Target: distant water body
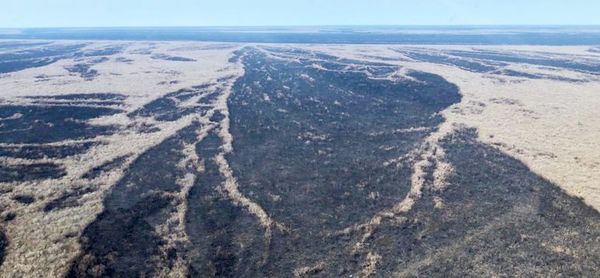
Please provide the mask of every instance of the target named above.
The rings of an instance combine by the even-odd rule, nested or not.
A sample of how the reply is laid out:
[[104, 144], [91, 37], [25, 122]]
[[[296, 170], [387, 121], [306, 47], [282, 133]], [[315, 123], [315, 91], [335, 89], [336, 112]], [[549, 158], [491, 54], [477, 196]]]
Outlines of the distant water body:
[[600, 45], [600, 26], [571, 26], [567, 27], [555, 26], [453, 26], [423, 27], [383, 26], [374, 27], [366, 26], [331, 26], [327, 27], [187, 27], [99, 28], [46, 28], [24, 29], [0, 29], [0, 39], [33, 39], [56, 40], [146, 40], [169, 41], [206, 41], [229, 42], [264, 43], [315, 43], [340, 44], [344, 43], [353, 44], [426, 44], [433, 45], [437, 44], [494, 45], [498, 44], [515, 45]]

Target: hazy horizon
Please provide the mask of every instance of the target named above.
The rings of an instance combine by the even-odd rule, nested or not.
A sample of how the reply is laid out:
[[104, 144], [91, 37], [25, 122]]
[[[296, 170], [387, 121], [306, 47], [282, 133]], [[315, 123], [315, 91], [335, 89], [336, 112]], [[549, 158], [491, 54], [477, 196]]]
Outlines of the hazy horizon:
[[80, 40], [167, 41], [204, 41], [250, 43], [309, 43], [388, 44], [451, 44], [474, 45], [478, 44], [539, 45], [600, 45], [600, 26], [474, 26], [381, 26], [232, 26], [134, 27], [72, 27], [40, 28], [14, 28], [0, 29], [0, 39]]
[[440, 28], [457, 29], [476, 29], [499, 28], [503, 29], [536, 28], [540, 27], [547, 28], [600, 28], [600, 23], [595, 24], [429, 24], [421, 25], [399, 24], [344, 24], [314, 25], [310, 24], [304, 25], [158, 25], [154, 26], [150, 25], [137, 25], [127, 26], [123, 25], [101, 26], [65, 26], [25, 27], [0, 27], [0, 30], [6, 30], [10, 29], [14, 30], [33, 29], [119, 29], [123, 28], [134, 29], [142, 29], [146, 28], [150, 29], [191, 28], [196, 28], [200, 29], [209, 28], [229, 29], [244, 28], [334, 28], [346, 27], [351, 28], [391, 28], [410, 29], [427, 28], [436, 29]]

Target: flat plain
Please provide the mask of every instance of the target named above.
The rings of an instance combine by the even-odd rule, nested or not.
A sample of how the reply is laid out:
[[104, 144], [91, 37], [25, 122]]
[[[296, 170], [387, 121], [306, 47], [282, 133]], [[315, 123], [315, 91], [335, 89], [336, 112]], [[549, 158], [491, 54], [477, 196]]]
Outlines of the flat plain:
[[600, 150], [596, 145], [600, 134], [600, 54], [595, 46], [585, 46], [270, 44], [186, 42], [0, 40], [0, 275], [8, 277], [215, 277], [262, 277], [567, 276], [597, 276], [600, 268]]

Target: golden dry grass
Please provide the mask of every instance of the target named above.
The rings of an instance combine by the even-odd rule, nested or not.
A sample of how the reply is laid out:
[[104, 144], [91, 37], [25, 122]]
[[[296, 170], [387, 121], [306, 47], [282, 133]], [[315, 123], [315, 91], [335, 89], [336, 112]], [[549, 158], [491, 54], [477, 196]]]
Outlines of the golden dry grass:
[[[445, 160], [444, 151], [437, 142], [459, 126], [476, 127], [481, 141], [494, 146], [526, 163], [533, 171], [555, 183], [572, 195], [582, 197], [586, 203], [600, 211], [600, 148], [596, 146], [600, 133], [600, 118], [597, 111], [600, 106], [600, 77], [565, 70], [555, 70], [512, 63], [509, 68], [526, 72], [545, 73], [589, 80], [583, 84], [552, 80], [503, 77], [505, 83], [491, 75], [469, 72], [452, 66], [410, 61], [393, 50], [408, 46], [363, 45], [325, 46], [288, 45], [327, 52], [344, 57], [377, 61], [377, 58], [365, 58], [365, 54], [404, 59], [385, 63], [395, 63], [400, 67], [389, 79], [407, 78], [407, 70], [419, 70], [440, 75], [460, 87], [463, 100], [442, 113], [446, 120], [420, 147], [408, 156], [388, 161], [387, 166], [409, 159], [414, 163], [410, 191], [401, 202], [374, 215], [370, 221], [349, 228], [339, 233], [361, 232], [364, 242], [386, 218], [399, 221], [400, 215], [410, 210], [421, 195], [427, 168], [434, 166], [432, 190], [441, 190], [446, 186], [445, 179], [454, 170]], [[260, 205], [241, 193], [226, 156], [233, 151], [233, 138], [229, 130], [229, 116], [227, 101], [233, 84], [231, 79], [206, 116], [191, 115], [172, 122], [161, 122], [148, 118], [131, 119], [122, 114], [96, 119], [92, 123], [122, 125], [148, 123], [158, 127], [161, 131], [146, 134], [125, 131], [109, 136], [100, 136], [92, 140], [106, 143], [95, 147], [86, 153], [56, 161], [66, 166], [68, 175], [58, 180], [6, 183], [1, 185], [15, 190], [0, 197], [0, 204], [19, 216], [4, 227], [10, 242], [5, 261], [0, 270], [5, 276], [61, 276], [67, 271], [71, 261], [80, 251], [78, 239], [83, 230], [102, 210], [102, 201], [113, 185], [119, 180], [130, 163], [138, 156], [196, 120], [205, 125], [198, 132], [198, 140], [202, 140], [212, 129], [216, 129], [223, 143], [215, 160], [225, 181], [220, 190], [234, 203], [244, 208], [259, 221], [265, 230], [265, 242], [269, 242], [273, 227], [285, 230], [284, 226], [272, 219]], [[153, 59], [136, 51], [149, 47], [147, 42], [123, 42], [127, 47], [124, 53], [111, 56], [110, 60], [93, 66], [101, 74], [89, 82], [67, 72], [64, 67], [77, 62], [69, 58], [50, 65], [7, 74], [0, 78], [1, 102], [27, 104], [27, 100], [19, 97], [79, 93], [116, 92], [128, 96], [122, 109], [132, 111], [153, 100], [178, 89], [210, 82], [228, 75], [240, 76], [243, 72], [241, 65], [228, 62], [229, 55], [237, 48], [213, 50], [203, 43], [178, 42], [174, 43], [155, 43], [151, 52], [194, 58], [198, 62], [178, 62]], [[177, 180], [182, 189], [176, 197], [180, 202], [169, 223], [155, 228], [168, 243], [166, 247], [187, 241], [183, 225], [186, 206], [185, 199], [196, 176], [188, 175]], [[41, 201], [25, 207], [9, 199], [16, 194], [30, 194], [38, 200], [51, 200], [72, 189], [84, 185], [100, 189], [81, 198], [83, 205], [45, 213]], [[534, 47], [476, 46], [503, 51], [549, 52], [558, 55], [585, 55], [600, 60], [600, 55], [586, 53], [587, 47]], [[82, 180], [81, 175], [96, 166], [120, 156], [132, 154], [123, 166], [92, 181]], [[380, 256], [368, 251], [361, 276], [369, 276], [375, 273]], [[186, 159], [181, 162], [181, 168], [191, 164], [201, 173], [202, 166], [193, 145], [185, 149]], [[0, 162], [9, 164], [42, 162], [46, 159], [30, 160], [3, 158]], [[174, 273], [184, 275], [186, 261], [178, 257]], [[296, 275], [301, 276], [324, 266], [320, 264], [296, 270]], [[450, 49], [473, 49], [465, 46], [435, 46], [430, 51]], [[218, 110], [224, 117], [219, 123], [211, 123], [208, 119]], [[42, 74], [51, 76], [48, 82], [35, 82], [35, 76]], [[561, 246], [548, 246], [552, 252], [568, 252], [568, 248]], [[115, 42], [94, 42], [89, 47], [109, 46]], [[435, 198], [435, 207], [443, 209], [443, 199]], [[131, 63], [118, 62], [117, 57], [132, 59]], [[319, 134], [305, 134], [313, 140], [321, 138]], [[391, 131], [400, 133], [420, 131], [416, 129]], [[359, 242], [354, 251], [366, 252]], [[80, 141], [63, 141], [55, 144], [72, 144]], [[195, 99], [179, 105], [192, 105]]]
[[[488, 74], [470, 72], [456, 67], [423, 62], [397, 61], [385, 61], [387, 63], [394, 63], [401, 67], [402, 71], [417, 70], [438, 74], [459, 87], [463, 98], [461, 102], [442, 112], [447, 122], [443, 125], [461, 125], [478, 128], [480, 141], [496, 146], [508, 154], [522, 161], [535, 172], [556, 184], [573, 196], [581, 197], [589, 205], [600, 211], [600, 149], [597, 145], [597, 141], [600, 136], [600, 118], [598, 114], [600, 103], [600, 80], [598, 76], [566, 70], [520, 64], [510, 64], [509, 68], [531, 73], [546, 73], [565, 77], [584, 79], [589, 82], [577, 83], [544, 79], [531, 79], [503, 76], [504, 82]], [[577, 60], [583, 55], [588, 59], [600, 60], [600, 54], [587, 52], [589, 46], [556, 47], [552, 46], [388, 46], [376, 45], [334, 46], [312, 46], [306, 48], [327, 52], [347, 58], [364, 59], [365, 54], [389, 58], [408, 59], [392, 50], [413, 48], [426, 49], [433, 51], [453, 49], [460, 50], [480, 49], [513, 52], [534, 53]], [[375, 57], [368, 60], [378, 61]]]
[[[67, 271], [71, 261], [80, 251], [78, 239], [83, 230], [102, 210], [102, 201], [111, 188], [123, 175], [126, 168], [138, 156], [195, 121], [207, 123], [212, 113], [202, 117], [191, 115], [172, 122], [161, 122], [148, 118], [131, 119], [122, 114], [94, 119], [91, 124], [113, 124], [121, 126], [132, 124], [150, 123], [158, 128], [158, 132], [142, 133], [127, 130], [112, 135], [96, 137], [90, 140], [105, 143], [95, 147], [83, 154], [54, 161], [65, 166], [68, 175], [57, 180], [5, 183], [1, 185], [14, 190], [0, 197], [0, 204], [6, 209], [16, 213], [18, 218], [6, 224], [4, 229], [10, 242], [5, 260], [0, 270], [6, 277], [60, 277]], [[78, 62], [72, 59], [65, 59], [44, 67], [32, 68], [4, 75], [0, 80], [1, 99], [6, 103], [25, 104], [29, 102], [21, 96], [42, 96], [81, 93], [113, 92], [127, 95], [125, 105], [118, 107], [130, 113], [150, 101], [182, 88], [214, 82], [219, 78], [242, 73], [239, 66], [227, 62], [235, 48], [214, 50], [206, 47], [194, 48], [189, 46], [208, 46], [202, 43], [156, 43], [152, 51], [193, 58], [198, 62], [179, 62], [151, 59], [150, 55], [136, 54], [136, 49], [148, 47], [148, 42], [124, 42], [127, 47], [123, 53], [109, 56], [110, 60], [93, 66], [101, 74], [89, 82], [69, 73], [63, 68]], [[84, 195], [79, 206], [48, 212], [43, 211], [43, 204], [79, 186], [91, 186], [99, 189], [95, 192]], [[80, 176], [92, 168], [120, 156], [131, 155], [124, 165], [91, 181], [83, 180]], [[25, 206], [10, 200], [11, 195], [26, 193], [32, 195], [38, 202]], [[186, 240], [181, 228], [174, 231], [161, 231], [161, 227], [157, 227], [158, 234], [165, 234], [168, 242]], [[185, 200], [191, 177], [186, 177], [179, 181], [183, 187], [181, 198]], [[9, 164], [19, 162], [27, 163], [42, 162], [46, 160], [19, 160], [3, 158], [1, 162]], [[35, 76], [44, 74], [51, 77], [48, 82], [36, 82]], [[87, 46], [96, 48], [116, 43], [110, 42], [95, 42]], [[178, 211], [173, 217], [173, 221], [181, 221], [183, 207], [178, 207]], [[130, 63], [118, 62], [116, 57], [124, 57], [134, 61]], [[161, 81], [177, 80], [177, 84], [159, 85]], [[80, 142], [62, 141], [53, 145], [70, 144]], [[189, 160], [196, 160], [192, 155], [188, 155]], [[173, 51], [176, 46], [182, 50]]]

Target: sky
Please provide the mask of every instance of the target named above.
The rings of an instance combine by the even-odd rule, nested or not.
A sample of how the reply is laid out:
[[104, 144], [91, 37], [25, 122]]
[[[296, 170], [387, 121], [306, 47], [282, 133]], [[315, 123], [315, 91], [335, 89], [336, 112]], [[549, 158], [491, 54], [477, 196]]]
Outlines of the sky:
[[0, 0], [0, 28], [58, 27], [171, 26], [298, 26], [331, 25], [600, 25], [600, 0], [418, 0], [214, 0], [210, 1], [202, 0]]

